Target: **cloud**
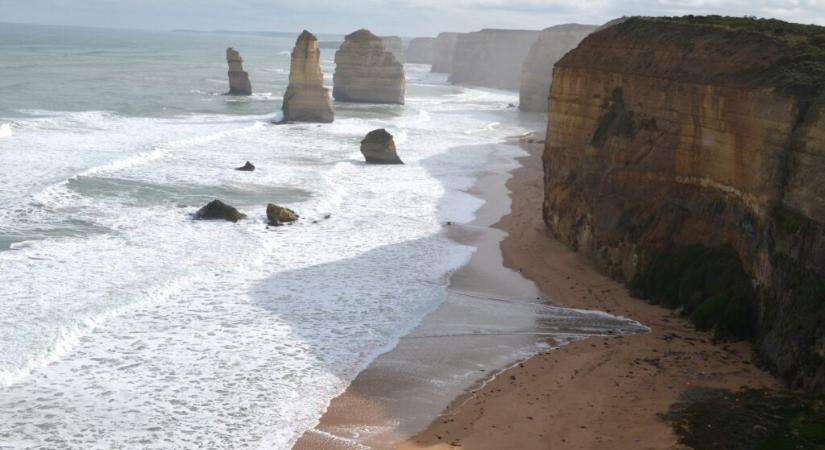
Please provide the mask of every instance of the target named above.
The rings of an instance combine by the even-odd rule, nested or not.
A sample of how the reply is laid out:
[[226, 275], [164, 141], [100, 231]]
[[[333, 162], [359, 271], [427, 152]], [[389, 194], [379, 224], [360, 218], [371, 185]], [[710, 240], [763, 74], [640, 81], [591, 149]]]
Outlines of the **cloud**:
[[291, 0], [0, 0], [1, 20], [19, 22], [162, 29], [183, 28], [210, 29], [240, 29], [296, 31], [306, 27], [321, 32], [345, 33], [360, 27], [367, 27], [380, 34], [400, 34], [408, 36], [433, 35], [440, 31], [466, 31], [489, 27], [539, 29], [562, 23], [602, 23], [619, 16], [634, 15], [722, 14], [726, 15], [772, 17], [801, 22], [825, 24], [825, 0], [467, 0]]

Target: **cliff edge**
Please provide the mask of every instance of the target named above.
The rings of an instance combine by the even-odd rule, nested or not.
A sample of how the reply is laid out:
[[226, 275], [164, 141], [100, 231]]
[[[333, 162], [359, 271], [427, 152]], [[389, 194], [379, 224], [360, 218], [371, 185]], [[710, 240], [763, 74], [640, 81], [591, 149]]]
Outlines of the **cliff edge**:
[[455, 45], [449, 81], [453, 83], [512, 90], [519, 90], [522, 66], [532, 45], [539, 37], [540, 31], [486, 29], [480, 31], [458, 35]]
[[628, 282], [639, 295], [681, 310], [700, 327], [716, 329], [718, 336], [752, 338], [762, 362], [785, 378], [793, 386], [825, 390], [825, 95], [825, 28], [767, 20], [688, 16], [683, 18], [634, 18], [592, 34], [555, 65], [550, 95], [548, 136], [544, 153], [545, 181], [544, 220], [553, 234], [576, 250], [587, 255], [612, 275]]

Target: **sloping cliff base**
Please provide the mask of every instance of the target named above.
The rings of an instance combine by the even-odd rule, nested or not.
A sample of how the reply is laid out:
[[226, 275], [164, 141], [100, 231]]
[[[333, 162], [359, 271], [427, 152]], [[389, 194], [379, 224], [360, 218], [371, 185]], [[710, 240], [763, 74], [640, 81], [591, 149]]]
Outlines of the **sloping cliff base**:
[[505, 264], [537, 283], [546, 297], [564, 306], [605, 311], [640, 321], [652, 329], [650, 334], [604, 338], [590, 338], [534, 357], [500, 374], [479, 389], [456, 399], [440, 418], [425, 431], [399, 447], [403, 450], [467, 448], [472, 449], [603, 449], [607, 450], [670, 449], [682, 448], [672, 426], [662, 416], [690, 389], [697, 386], [733, 390], [744, 388], [779, 388], [779, 381], [754, 366], [749, 345], [741, 343], [714, 346], [711, 333], [695, 331], [692, 325], [667, 310], [631, 297], [624, 286], [600, 274], [593, 264], [550, 237], [542, 220], [543, 176], [540, 144], [529, 145], [531, 156], [521, 159], [522, 165], [507, 184], [512, 193], [512, 211], [496, 225], [510, 234], [501, 244]]

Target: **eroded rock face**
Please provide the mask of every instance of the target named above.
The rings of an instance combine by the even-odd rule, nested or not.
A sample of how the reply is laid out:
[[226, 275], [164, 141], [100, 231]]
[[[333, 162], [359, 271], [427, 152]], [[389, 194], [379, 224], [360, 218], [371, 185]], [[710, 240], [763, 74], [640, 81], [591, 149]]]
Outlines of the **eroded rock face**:
[[462, 34], [457, 37], [449, 80], [451, 83], [473, 85], [500, 89], [519, 90], [522, 66], [531, 47], [539, 37], [539, 31], [486, 29], [478, 32]]
[[415, 38], [410, 41], [406, 51], [406, 61], [415, 64], [433, 64], [434, 48], [436, 42], [436, 38]]
[[381, 39], [385, 49], [393, 54], [398, 62], [402, 63], [402, 64], [406, 62], [405, 54], [405, 50], [404, 46], [403, 41], [400, 37], [396, 36], [382, 36]]
[[235, 208], [216, 199], [207, 204], [195, 213], [195, 218], [199, 220], [224, 220], [233, 222], [237, 222], [245, 217], [245, 215], [241, 213]]
[[699, 245], [709, 247], [731, 245], [759, 292], [756, 346], [763, 360], [795, 386], [825, 388], [825, 207], [825, 105], [800, 94], [799, 77], [782, 78], [801, 67], [794, 62], [799, 53], [769, 35], [748, 31], [756, 25], [737, 21], [743, 31], [685, 20], [632, 19], [590, 35], [555, 65], [549, 103], [550, 115], [544, 158], [545, 182], [544, 220], [553, 234], [619, 279], [630, 280], [665, 249]]
[[292, 223], [298, 220], [299, 216], [291, 209], [271, 203], [267, 205], [266, 214], [270, 225], [275, 226], [280, 226], [286, 224]]
[[572, 24], [551, 27], [542, 31], [537, 40], [531, 47], [522, 67], [519, 108], [523, 111], [530, 112], [546, 112], [548, 108], [548, 99], [554, 64], [568, 52], [573, 49], [588, 35], [597, 29], [596, 26]]
[[252, 94], [252, 88], [248, 73], [243, 70], [243, 61], [238, 51], [232, 48], [228, 48], [226, 52], [226, 56], [229, 68], [228, 75], [230, 88], [228, 93], [229, 95], [246, 96]]
[[334, 115], [329, 90], [323, 86], [324, 77], [320, 67], [320, 51], [317, 38], [311, 33], [304, 30], [297, 40], [291, 55], [291, 62], [289, 84], [285, 94], [282, 108], [285, 122], [308, 122], [329, 123], [334, 121]]
[[431, 71], [438, 73], [451, 73], [456, 43], [459, 33], [444, 32], [438, 35], [433, 46], [432, 66]]
[[393, 54], [385, 49], [381, 39], [367, 30], [363, 29], [348, 35], [335, 56], [336, 68], [334, 76], [333, 96], [337, 101], [348, 102], [399, 104], [404, 104], [406, 83], [403, 65], [397, 61]]
[[367, 163], [378, 164], [404, 164], [397, 154], [393, 136], [383, 128], [369, 132], [361, 143], [361, 151], [365, 158]]

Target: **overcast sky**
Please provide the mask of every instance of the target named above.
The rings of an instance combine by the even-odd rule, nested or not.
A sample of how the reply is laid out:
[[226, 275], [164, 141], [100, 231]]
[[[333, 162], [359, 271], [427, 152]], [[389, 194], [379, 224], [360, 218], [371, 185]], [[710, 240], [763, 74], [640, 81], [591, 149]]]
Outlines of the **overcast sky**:
[[569, 22], [598, 24], [623, 15], [668, 15], [701, 14], [750, 15], [762, 17], [774, 17], [797, 22], [825, 24], [825, 0], [411, 0], [159, 0], [0, 0], [0, 21], [9, 22], [74, 25], [151, 29], [173, 29], [184, 28], [208, 30], [218, 29], [295, 32], [307, 28], [319, 33], [347, 33], [364, 26], [377, 33], [410, 36], [433, 35], [440, 31], [469, 31], [487, 27], [537, 29]]

